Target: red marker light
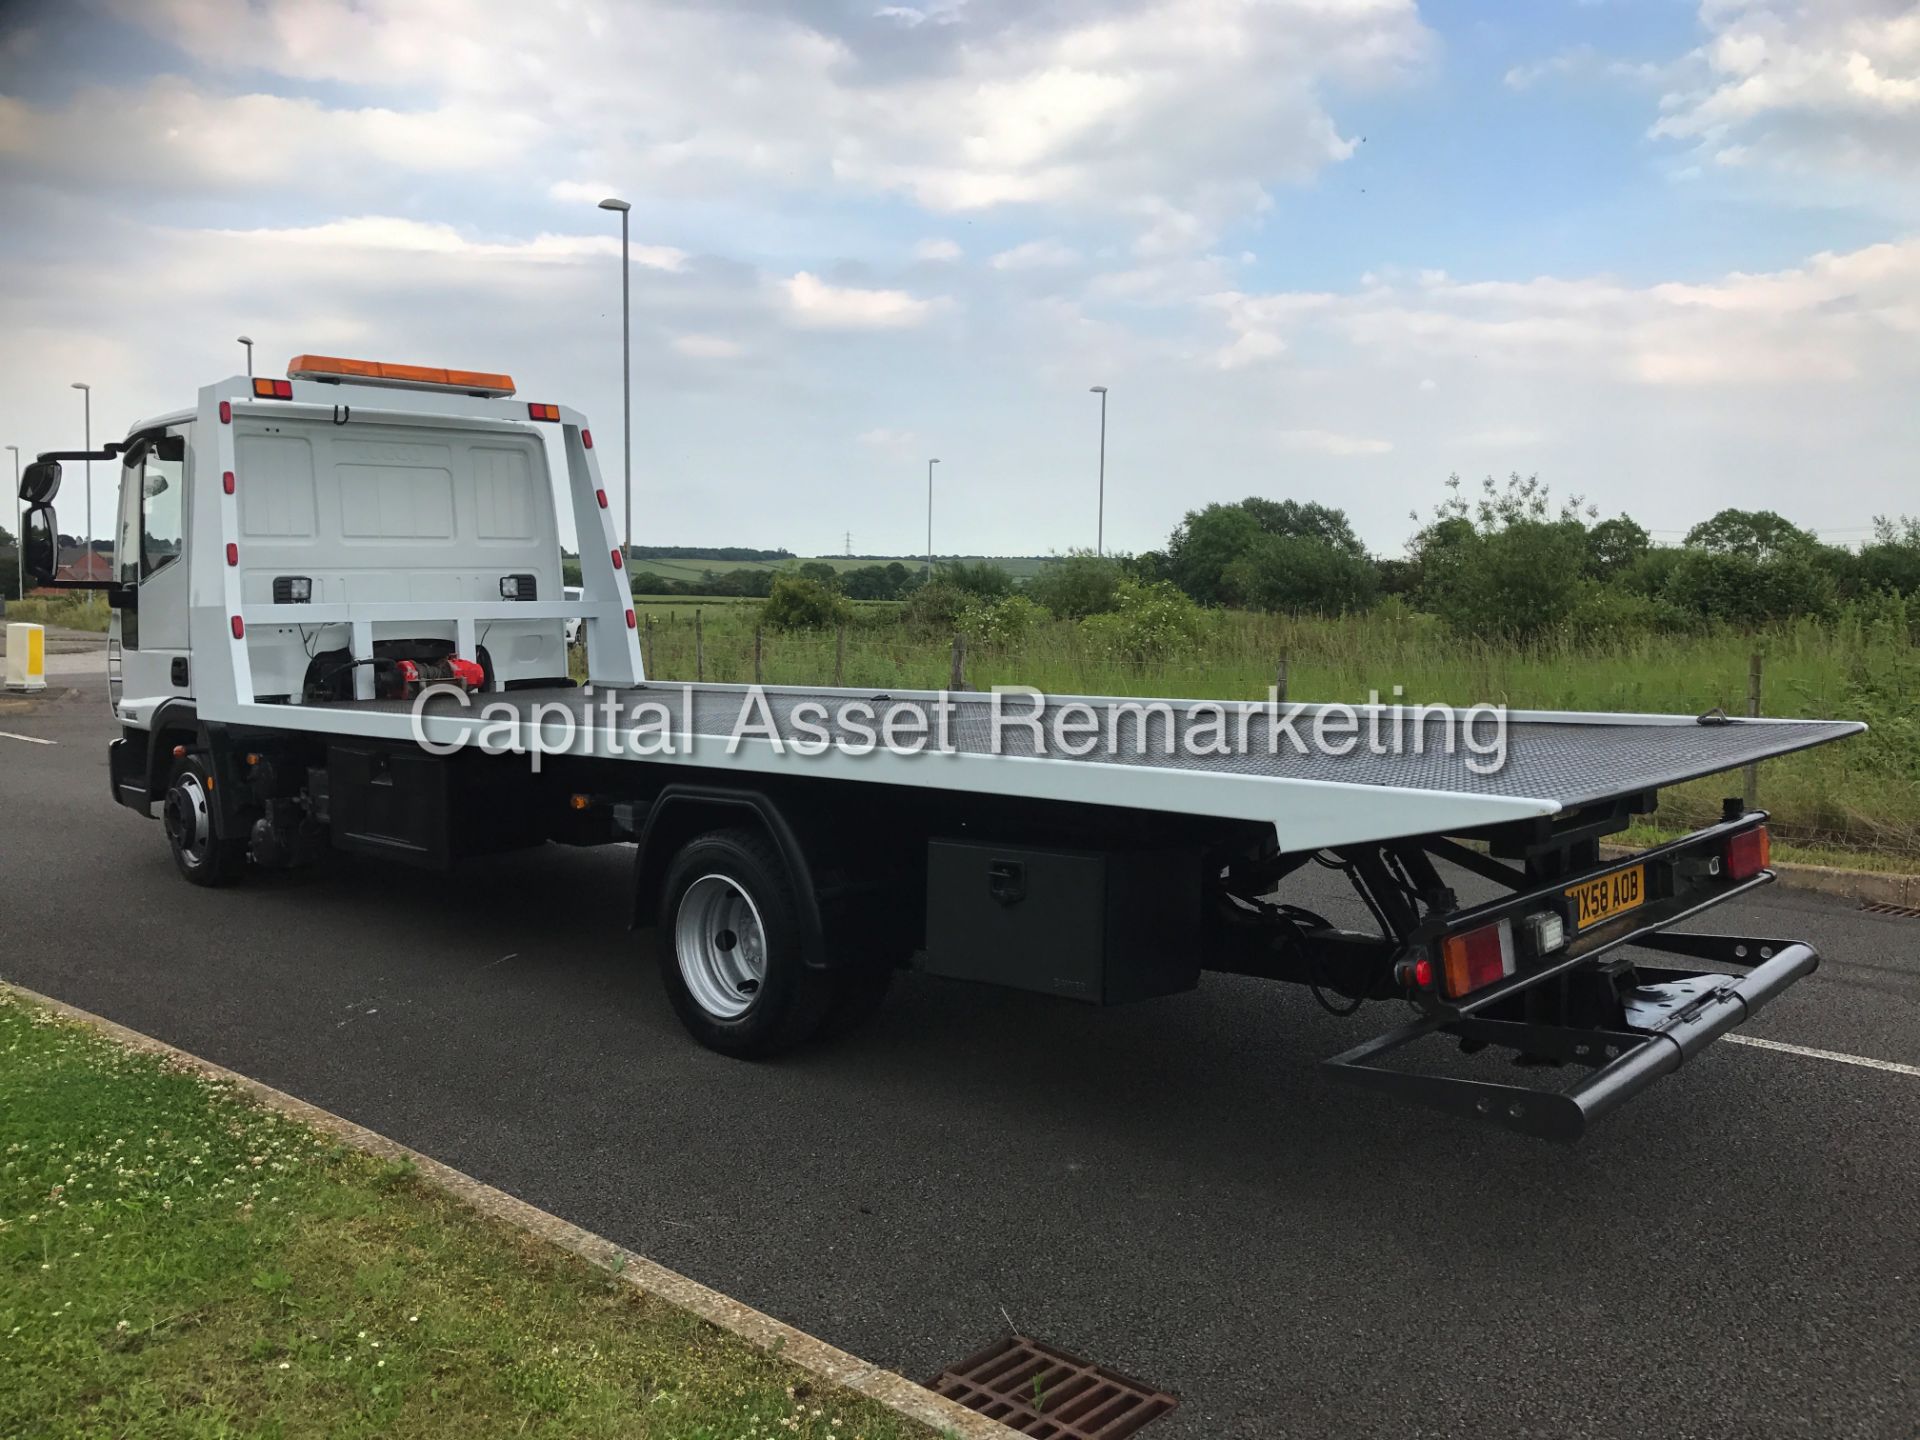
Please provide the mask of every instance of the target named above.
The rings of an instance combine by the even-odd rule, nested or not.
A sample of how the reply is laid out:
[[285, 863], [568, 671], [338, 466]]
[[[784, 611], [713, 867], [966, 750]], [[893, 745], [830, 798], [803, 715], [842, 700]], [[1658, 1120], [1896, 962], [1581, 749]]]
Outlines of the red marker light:
[[1433, 982], [1433, 966], [1430, 958], [1422, 957], [1414, 962], [1412, 974], [1414, 983], [1417, 987], [1423, 989], [1430, 988]]
[[595, 492], [600, 508], [604, 509], [608, 508], [608, 500], [607, 493], [604, 489], [600, 489]]
[[242, 617], [236, 615], [231, 617], [230, 624], [233, 638], [237, 640], [244, 638], [244, 623]]
[[1729, 879], [1739, 881], [1751, 878], [1770, 866], [1770, 834], [1765, 825], [1733, 836], [1728, 843], [1726, 861], [1726, 872]]
[[230, 542], [225, 546], [227, 562], [230, 567], [237, 566], [238, 558], [237, 543]]
[[612, 563], [615, 569], [620, 569], [623, 565], [622, 551], [617, 548], [611, 551]]
[[635, 611], [630, 608], [625, 611], [626, 623], [629, 629], [634, 629], [638, 626]]
[[222, 424], [227, 424], [231, 422], [231, 407], [230, 402], [222, 400], [219, 405], [219, 417]]
[[593, 443], [590, 429], [583, 427], [581, 432], [583, 447], [590, 450], [593, 448]]
[[223, 473], [223, 489], [226, 494], [231, 495], [235, 493], [236, 482], [234, 472], [229, 471]]

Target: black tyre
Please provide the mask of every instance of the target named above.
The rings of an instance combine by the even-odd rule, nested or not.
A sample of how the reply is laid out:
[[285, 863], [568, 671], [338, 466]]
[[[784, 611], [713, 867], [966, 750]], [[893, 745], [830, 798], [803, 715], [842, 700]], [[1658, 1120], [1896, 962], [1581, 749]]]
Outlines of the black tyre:
[[196, 885], [215, 887], [231, 884], [242, 876], [247, 862], [245, 840], [229, 840], [218, 837], [212, 802], [214, 783], [211, 767], [200, 756], [188, 755], [177, 762], [163, 801], [162, 822], [172, 857], [183, 878]]
[[833, 977], [804, 964], [800, 911], [790, 876], [777, 851], [755, 830], [733, 829], [698, 836], [681, 848], [666, 872], [660, 908], [661, 973], [670, 1003], [689, 1032], [706, 1047], [741, 1058], [765, 1057], [807, 1040], [817, 1031], [834, 997]]

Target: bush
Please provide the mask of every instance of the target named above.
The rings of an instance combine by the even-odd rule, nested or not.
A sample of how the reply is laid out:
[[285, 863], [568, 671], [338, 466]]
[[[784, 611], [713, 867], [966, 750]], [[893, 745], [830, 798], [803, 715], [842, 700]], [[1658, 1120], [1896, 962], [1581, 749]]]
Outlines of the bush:
[[1795, 616], [1827, 617], [1836, 607], [1834, 578], [1805, 552], [1787, 551], [1762, 560], [1746, 553], [1688, 548], [1680, 552], [1664, 587], [1663, 598], [1683, 610], [1708, 619], [1744, 626]]
[[782, 574], [774, 579], [767, 601], [761, 608], [762, 621], [773, 628], [786, 631], [830, 628], [851, 619], [852, 609], [850, 603], [815, 579]]
[[1125, 575], [1120, 561], [1100, 556], [1086, 550], [1076, 550], [1042, 568], [1027, 584], [1024, 593], [1056, 616], [1076, 619], [1113, 610]]
[[968, 593], [938, 579], [916, 590], [902, 607], [902, 620], [915, 629], [944, 633], [953, 633], [972, 596]]
[[973, 598], [965, 605], [957, 619], [957, 628], [969, 641], [983, 646], [999, 648], [1016, 644], [1024, 638], [1033, 625], [1052, 618], [1046, 608], [1021, 595], [1008, 595], [995, 600]]
[[1145, 584], [1126, 582], [1119, 588], [1114, 611], [1093, 616], [1082, 622], [1083, 635], [1108, 657], [1139, 665], [1163, 662], [1196, 649], [1208, 633], [1207, 613], [1168, 581]]
[[1480, 637], [1531, 638], [1563, 625], [1574, 613], [1584, 594], [1582, 575], [1587, 556], [1586, 532], [1578, 522], [1522, 519], [1488, 533], [1476, 531], [1459, 537], [1438, 552], [1427, 555], [1426, 591], [1436, 613], [1455, 631]]
[[1227, 588], [1252, 608], [1275, 612], [1336, 615], [1368, 609], [1378, 593], [1379, 575], [1374, 563], [1364, 556], [1306, 536], [1262, 535], [1243, 557], [1226, 568]]

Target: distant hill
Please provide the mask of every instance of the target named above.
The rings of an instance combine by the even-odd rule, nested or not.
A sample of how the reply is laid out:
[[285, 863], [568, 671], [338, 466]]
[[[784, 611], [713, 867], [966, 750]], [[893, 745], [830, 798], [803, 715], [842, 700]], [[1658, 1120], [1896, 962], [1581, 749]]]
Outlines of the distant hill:
[[[925, 564], [925, 556], [791, 556], [782, 559], [732, 560], [705, 558], [713, 552], [688, 548], [635, 546], [634, 569], [652, 572], [672, 580], [691, 581], [737, 569], [768, 570], [791, 569], [816, 560], [843, 572], [875, 565], [884, 566], [897, 562], [917, 573]], [[984, 562], [997, 566], [1016, 579], [1030, 578], [1055, 557], [1037, 556], [1012, 557], [935, 555], [935, 563], [964, 562], [970, 564]]]

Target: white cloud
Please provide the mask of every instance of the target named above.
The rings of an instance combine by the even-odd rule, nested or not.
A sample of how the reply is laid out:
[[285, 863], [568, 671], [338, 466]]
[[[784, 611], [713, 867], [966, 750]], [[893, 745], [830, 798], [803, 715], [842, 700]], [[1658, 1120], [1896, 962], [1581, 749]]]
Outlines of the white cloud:
[[900, 290], [835, 286], [804, 270], [781, 283], [791, 315], [802, 326], [827, 329], [882, 330], [916, 326], [928, 318], [940, 302], [919, 298]]
[[920, 241], [914, 251], [917, 259], [932, 262], [952, 262], [961, 259], [964, 252], [956, 242], [943, 238], [931, 238]]
[[1288, 448], [1336, 456], [1376, 455], [1389, 453], [1395, 448], [1390, 441], [1349, 435], [1318, 429], [1298, 429], [1279, 432], [1277, 439]]
[[141, 87], [82, 87], [59, 107], [39, 108], [14, 98], [0, 97], [0, 152], [17, 171], [65, 188], [133, 190], [237, 189], [298, 184], [352, 194], [386, 171], [463, 174], [489, 172], [524, 155], [542, 133], [538, 121], [511, 113], [497, 115], [458, 104], [404, 112], [385, 108], [329, 108], [309, 99], [263, 94], [216, 95], [176, 77], [160, 77]]
[[[450, 225], [383, 216], [364, 216], [328, 222], [312, 226], [211, 232], [254, 241], [323, 247], [493, 257], [530, 261], [568, 261], [601, 256], [617, 260], [622, 248], [617, 236], [541, 234], [524, 241], [497, 242], [473, 240]], [[685, 252], [669, 246], [641, 244], [628, 246], [630, 262], [648, 268], [670, 271], [680, 269], [687, 259]]]
[[[871, 15], [753, 3], [674, 4], [656, 0], [579, 13], [571, 24], [513, 0], [467, 0], [454, 23], [443, 6], [380, 0], [119, 0], [122, 13], [216, 71], [432, 97], [425, 116], [376, 119], [337, 126], [338, 153], [395, 167], [470, 165], [545, 141], [565, 148], [567, 173], [608, 176], [634, 192], [726, 194], [744, 178], [902, 193], [938, 212], [1028, 203], [1144, 218], [1154, 253], [1195, 240], [1262, 205], [1270, 187], [1306, 180], [1353, 150], [1321, 99], [1324, 87], [1386, 84], [1423, 64], [1433, 46], [1412, 0], [1115, 0], [1097, 7], [892, 6], [878, 26]], [[104, 94], [89, 105], [92, 129], [114, 131], [127, 97]], [[560, 181], [555, 197], [591, 204], [584, 182]], [[167, 126], [148, 126], [152, 149], [174, 150]], [[208, 134], [247, 135], [245, 127], [207, 126]]]
[[691, 358], [707, 360], [722, 360], [738, 358], [745, 354], [745, 348], [737, 342], [723, 337], [694, 333], [675, 335], [670, 342], [676, 352]]
[[1702, 0], [1699, 17], [1710, 38], [1693, 56], [1697, 78], [1668, 97], [1654, 135], [1696, 143], [1721, 163], [1779, 165], [1804, 174], [1834, 168], [1890, 172], [1911, 177], [1920, 166], [1920, 6], [1898, 0]]
[[1078, 252], [1054, 239], [1036, 239], [994, 254], [988, 262], [996, 270], [1008, 271], [1065, 267], [1077, 264], [1080, 259]]

